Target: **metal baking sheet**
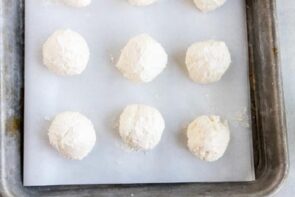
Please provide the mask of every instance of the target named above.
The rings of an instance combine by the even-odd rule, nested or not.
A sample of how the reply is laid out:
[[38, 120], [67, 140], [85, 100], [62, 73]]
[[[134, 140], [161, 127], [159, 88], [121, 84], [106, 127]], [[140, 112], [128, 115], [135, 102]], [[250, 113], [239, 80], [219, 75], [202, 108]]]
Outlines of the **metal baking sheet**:
[[[114, 184], [147, 183], [251, 181], [254, 177], [252, 142], [252, 134], [250, 124], [250, 92], [249, 88], [246, 13], [244, 0], [230, 0], [221, 8], [213, 12], [205, 14], [197, 10], [193, 3], [176, 0], [162, 0], [151, 6], [144, 8], [130, 6], [127, 1], [110, 0], [106, 1], [93, 1], [89, 7], [82, 9], [71, 8], [57, 3], [49, 4], [50, 1], [26, 0], [25, 35], [25, 84], [24, 161], [24, 182], [25, 186], [84, 184]], [[148, 84], [135, 84], [122, 77], [115, 67], [120, 51], [130, 38], [141, 33], [147, 33], [163, 44], [169, 56], [168, 67], [155, 80]], [[50, 121], [58, 113], [63, 111], [79, 111], [89, 117], [95, 125], [97, 136], [97, 143], [91, 154], [82, 161], [71, 161], [60, 156], [49, 144], [47, 132]], [[160, 144], [154, 150], [146, 152], [136, 152], [126, 151], [115, 127], [118, 115], [126, 105], [135, 103], [148, 104], [160, 110], [166, 121], [166, 127]], [[83, 75], [72, 77], [60, 77], [50, 72], [42, 63], [40, 49], [50, 34], [59, 28], [77, 30], [89, 43], [91, 59]], [[230, 144], [223, 158], [212, 163], [202, 161], [189, 152], [186, 146], [186, 136], [184, 129], [190, 121], [203, 114], [209, 115], [216, 114], [229, 121], [231, 132]], [[185, 51], [192, 43], [209, 39], [224, 40], [231, 51], [232, 64], [225, 76], [218, 83], [207, 85], [199, 85], [190, 80], [185, 69]]]
[[286, 141], [286, 130], [279, 60], [278, 55], [279, 51], [276, 36], [275, 2], [271, 0], [263, 1], [247, 0], [247, 18], [248, 24], [250, 81], [251, 103], [254, 149], [254, 157], [256, 180], [248, 182], [228, 183], [189, 183], [185, 184], [135, 185], [122, 186], [118, 185], [98, 185], [43, 187], [23, 187], [22, 149], [23, 135], [23, 93], [24, 87], [23, 83], [24, 37], [24, 28], [23, 24], [24, 12], [23, 1], [11, 1], [1, 0], [0, 7], [1, 16], [0, 47], [1, 56], [0, 60], [1, 72], [1, 138], [0, 142], [1, 160], [0, 164], [1, 170], [1, 182], [0, 189], [2, 196], [131, 196], [194, 196], [263, 196], [272, 194], [280, 188], [288, 172], [288, 161]]

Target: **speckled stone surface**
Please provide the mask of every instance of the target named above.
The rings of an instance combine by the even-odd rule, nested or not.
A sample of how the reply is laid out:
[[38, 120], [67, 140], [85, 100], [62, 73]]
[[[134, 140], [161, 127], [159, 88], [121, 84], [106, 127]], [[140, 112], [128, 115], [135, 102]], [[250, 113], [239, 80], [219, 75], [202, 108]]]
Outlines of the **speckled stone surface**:
[[280, 37], [281, 53], [281, 62], [283, 75], [284, 89], [286, 110], [287, 118], [288, 136], [290, 164], [289, 176], [285, 184], [280, 192], [275, 196], [290, 197], [295, 195], [295, 120], [295, 70], [295, 1], [289, 0], [279, 0], [277, 2], [279, 30]]

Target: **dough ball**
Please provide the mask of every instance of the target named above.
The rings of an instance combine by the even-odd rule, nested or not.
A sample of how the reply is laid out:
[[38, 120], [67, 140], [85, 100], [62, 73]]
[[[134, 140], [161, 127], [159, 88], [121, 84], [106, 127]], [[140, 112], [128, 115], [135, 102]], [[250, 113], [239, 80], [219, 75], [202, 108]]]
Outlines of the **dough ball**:
[[201, 116], [196, 119], [188, 126], [187, 133], [188, 140], [187, 144], [189, 149], [194, 155], [198, 156], [201, 160], [210, 161], [215, 161], [222, 157], [227, 148], [230, 138], [230, 133], [229, 128], [227, 122], [222, 122], [219, 116]]
[[142, 34], [135, 37], [130, 40], [127, 44], [122, 51], [121, 55], [117, 64], [117, 67], [127, 79], [136, 82], [144, 82], [146, 83], [151, 81], [159, 75], [166, 67], [168, 58], [166, 53], [161, 44], [156, 41], [147, 34]]
[[160, 142], [163, 131], [165, 127], [165, 123], [163, 118], [160, 112], [156, 109], [152, 107], [144, 105], [130, 105], [125, 108], [120, 117], [119, 128], [119, 132], [122, 139], [131, 149], [138, 150], [148, 150], [152, 149]]
[[74, 7], [80, 8], [81, 7], [85, 7], [89, 5], [90, 5], [91, 1], [92, 0], [61, 0], [64, 4]]
[[50, 144], [61, 154], [67, 158], [72, 159], [81, 160], [88, 155], [93, 148], [95, 144], [96, 140], [96, 134], [93, 125], [90, 120], [89, 120], [83, 115], [77, 112], [64, 112], [57, 115], [52, 122], [49, 128], [49, 134], [48, 132]]
[[205, 84], [216, 82], [220, 80], [229, 67], [231, 63], [231, 56], [228, 48], [224, 42], [218, 41], [210, 40], [196, 43], [189, 47], [187, 51], [186, 58], [186, 64], [189, 74], [190, 78], [194, 81], [198, 83]]
[[204, 12], [206, 12], [214, 10], [219, 7], [223, 5], [226, 1], [227, 0], [194, 0], [194, 2], [197, 8]]
[[146, 6], [154, 3], [158, 0], [128, 0], [128, 1], [131, 5], [138, 6]]
[[84, 38], [79, 34], [73, 31], [69, 30], [58, 30], [53, 33], [43, 45], [43, 62], [48, 68], [50, 70], [59, 75], [76, 75], [80, 74], [84, 71], [87, 66], [89, 59], [89, 49], [87, 44]]

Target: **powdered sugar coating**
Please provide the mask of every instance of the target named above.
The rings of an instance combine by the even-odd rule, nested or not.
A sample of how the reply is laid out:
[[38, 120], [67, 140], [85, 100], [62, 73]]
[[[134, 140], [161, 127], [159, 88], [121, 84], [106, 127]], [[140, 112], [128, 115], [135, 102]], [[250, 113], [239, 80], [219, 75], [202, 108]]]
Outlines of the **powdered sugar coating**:
[[216, 9], [221, 6], [227, 1], [225, 0], [194, 0], [194, 2], [198, 9], [199, 8], [201, 11], [206, 12], [211, 11]]
[[160, 112], [156, 109], [152, 107], [144, 105], [139, 105], [133, 104], [135, 105], [130, 105], [125, 108], [120, 117], [119, 126], [119, 132], [121, 137], [125, 144], [127, 144], [131, 149], [138, 150], [150, 150], [154, 148], [160, 142], [162, 134], [164, 130], [165, 126], [165, 122]]
[[121, 72], [123, 76], [132, 81], [137, 82], [144, 82], [146, 83], [151, 81], [159, 75], [165, 68], [167, 64], [168, 58], [166, 53], [162, 46], [156, 41], [147, 34], [141, 34], [131, 39], [127, 44], [122, 51], [121, 55], [118, 62], [116, 66]]
[[96, 134], [93, 125], [90, 120], [83, 115], [77, 112], [64, 112], [57, 115], [52, 122], [49, 128], [48, 133], [50, 144], [61, 154], [67, 158], [77, 160], [81, 160], [88, 155], [93, 148], [95, 144], [96, 140]]
[[195, 82], [203, 84], [207, 84], [219, 81], [222, 77], [229, 67], [231, 63], [231, 56], [228, 48], [225, 43], [221, 41], [210, 40], [196, 43], [189, 47], [187, 51], [186, 58], [186, 64], [189, 74], [190, 78]]
[[129, 3], [134, 6], [145, 6], [150, 5], [156, 2], [158, 0], [128, 0]]
[[48, 69], [55, 73], [59, 75], [76, 75], [80, 74], [84, 71], [87, 66], [89, 59], [90, 54], [88, 46], [84, 38], [79, 34], [71, 30], [67, 29], [68, 30], [58, 30], [53, 33], [47, 40], [43, 46], [43, 61], [44, 65], [46, 65]]
[[227, 148], [230, 138], [230, 133], [229, 128], [227, 122], [222, 122], [219, 116], [201, 116], [196, 119], [188, 126], [187, 133], [187, 139], [188, 137], [187, 145], [189, 149], [194, 155], [198, 156], [201, 160], [210, 161], [210, 162], [215, 161], [222, 157]]
[[89, 4], [90, 6], [91, 0], [61, 0], [63, 3], [70, 6], [79, 8], [88, 6]]

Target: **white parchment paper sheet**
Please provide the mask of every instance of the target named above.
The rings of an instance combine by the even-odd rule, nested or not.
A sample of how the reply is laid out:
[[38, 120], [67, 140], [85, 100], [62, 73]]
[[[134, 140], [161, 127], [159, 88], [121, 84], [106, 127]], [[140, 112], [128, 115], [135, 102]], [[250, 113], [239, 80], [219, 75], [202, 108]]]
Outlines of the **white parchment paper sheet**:
[[[142, 8], [132, 7], [124, 0], [93, 0], [91, 6], [83, 9], [76, 9], [57, 4], [52, 4], [47, 0], [26, 0], [25, 87], [25, 136], [24, 159], [24, 182], [25, 186], [40, 185], [131, 183], [145, 183], [235, 181], [248, 181], [254, 179], [253, 170], [251, 128], [246, 128], [249, 109], [248, 59], [245, 7], [245, 0], [229, 0], [224, 7], [208, 14], [201, 13], [194, 6], [192, 0], [161, 0], [153, 6]], [[153, 83], [136, 85], [123, 78], [115, 68], [114, 63], [118, 58], [121, 49], [129, 39], [140, 33], [147, 33], [163, 44], [169, 56], [169, 66]], [[129, 152], [123, 147], [116, 129], [116, 121], [122, 109], [128, 104], [138, 103], [152, 105], [161, 111], [166, 121], [166, 128], [161, 143], [152, 152]], [[84, 114], [92, 120], [97, 132], [97, 144], [89, 156], [82, 161], [73, 161], [63, 158], [49, 145], [47, 131], [50, 121], [56, 114], [65, 110], [78, 111]], [[78, 32], [86, 38], [91, 51], [91, 58], [87, 69], [81, 76], [71, 77], [63, 77], [55, 76], [42, 65], [41, 52], [42, 45], [50, 34], [61, 28], [69, 28]], [[213, 163], [206, 163], [193, 156], [186, 148], [186, 136], [184, 130], [188, 123], [198, 116], [204, 114], [217, 114], [229, 120], [231, 131], [231, 141], [223, 158]], [[185, 50], [194, 42], [206, 39], [214, 39], [223, 40], [227, 43], [232, 54], [232, 65], [222, 80], [216, 84], [204, 86], [193, 83], [188, 77], [184, 65]]]

